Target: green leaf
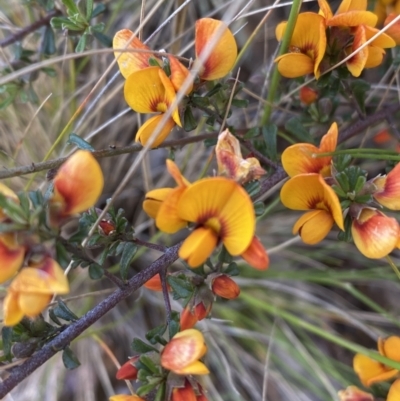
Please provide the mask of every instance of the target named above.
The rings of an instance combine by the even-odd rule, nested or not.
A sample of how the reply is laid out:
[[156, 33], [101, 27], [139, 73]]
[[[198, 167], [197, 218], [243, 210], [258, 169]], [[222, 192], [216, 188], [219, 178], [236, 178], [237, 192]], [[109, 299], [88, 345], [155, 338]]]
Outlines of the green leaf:
[[171, 287], [173, 291], [173, 293], [174, 299], [187, 298], [191, 296], [192, 296], [194, 289], [193, 285], [191, 283], [184, 279], [174, 276], [169, 276], [168, 275], [167, 280]]
[[54, 313], [54, 310], [50, 308], [49, 311], [49, 316], [51, 320], [55, 323], [60, 326], [62, 326], [62, 323], [61, 322]]
[[85, 34], [83, 34], [79, 40], [77, 46], [76, 45], [75, 51], [76, 53], [80, 53], [84, 51], [86, 46], [87, 40], [87, 35]]
[[216, 145], [217, 143], [217, 138], [212, 138], [204, 140], [204, 144], [206, 148], [211, 147]]
[[219, 255], [218, 258], [219, 261], [225, 263], [229, 263], [231, 262], [233, 258], [232, 255], [229, 254], [225, 247], [226, 246], [223, 246]]
[[134, 338], [132, 342], [131, 347], [135, 354], [140, 354], [154, 351], [158, 352], [158, 350], [150, 345], [141, 340], [137, 338]]
[[208, 97], [196, 96], [192, 96], [191, 101], [195, 106], [206, 107], [207, 107], [210, 105], [210, 101], [209, 101]]
[[112, 47], [112, 39], [108, 36], [102, 33], [97, 31], [93, 31], [92, 33], [95, 38], [105, 46], [108, 47]]
[[164, 382], [165, 383], [161, 383], [159, 387], [155, 396], [154, 401], [163, 401], [165, 400], [166, 388], [166, 383]]
[[89, 265], [89, 270], [88, 268], [90, 278], [94, 280], [97, 280], [103, 277], [104, 273], [104, 269], [99, 265], [96, 263], [92, 263], [94, 264]]
[[58, 240], [55, 244], [56, 255], [56, 259], [60, 266], [65, 269], [69, 264], [71, 258], [69, 254], [62, 243]]
[[51, 19], [51, 25], [54, 29], [58, 29], [76, 31], [80, 31], [82, 30], [82, 26], [72, 21], [68, 18], [64, 17], [55, 17]]
[[66, 7], [68, 12], [69, 12], [72, 14], [80, 14], [80, 10], [79, 9], [75, 3], [74, 0], [62, 0], [62, 2]]
[[197, 122], [193, 115], [192, 111], [190, 107], [187, 107], [184, 112], [183, 125], [184, 130], [187, 132], [194, 130], [197, 126]]
[[277, 137], [278, 129], [276, 125], [271, 123], [262, 127], [262, 133], [266, 146], [266, 154], [269, 159], [273, 161], [277, 161]]
[[140, 361], [151, 373], [155, 374], [160, 373], [158, 366], [157, 366], [151, 358], [146, 355], [141, 355], [140, 360]]
[[69, 136], [67, 143], [73, 144], [77, 146], [80, 149], [92, 151], [96, 150], [92, 147], [92, 145], [82, 138], [74, 133], [71, 133]]
[[123, 280], [127, 280], [128, 271], [134, 257], [137, 251], [137, 245], [131, 242], [125, 242], [120, 261], [120, 273]]
[[244, 136], [244, 139], [250, 139], [256, 137], [260, 134], [260, 130], [259, 127], [254, 127], [250, 129], [249, 129]]
[[169, 324], [169, 338], [172, 339], [180, 330], [180, 326], [179, 319], [171, 319], [170, 323]]
[[86, 20], [88, 21], [92, 18], [93, 8], [93, 0], [86, 0]]
[[53, 29], [49, 26], [46, 26], [42, 39], [41, 50], [42, 53], [46, 55], [51, 55], [55, 53], [56, 49], [55, 42], [55, 38]]
[[140, 386], [137, 390], [136, 393], [139, 397], [143, 397], [144, 396], [157, 387], [159, 383], [151, 383]]
[[89, 31], [92, 35], [95, 32], [103, 32], [105, 28], [105, 25], [102, 21], [101, 23], [96, 24], [89, 27]]
[[158, 341], [157, 337], [158, 337], [162, 336], [165, 332], [167, 328], [167, 325], [163, 324], [156, 327], [147, 332], [145, 337], [153, 345], [158, 343]]
[[254, 208], [255, 214], [256, 216], [260, 216], [264, 213], [265, 209], [265, 206], [263, 202], [261, 201], [259, 201], [254, 203]]
[[75, 315], [67, 306], [62, 300], [59, 300], [56, 307], [53, 309], [55, 316], [64, 320], [69, 321], [73, 321], [71, 322], [78, 320], [78, 316]]
[[3, 352], [7, 360], [11, 361], [12, 359], [11, 348], [12, 344], [12, 340], [13, 328], [4, 326], [1, 331], [2, 335], [2, 346]]
[[248, 100], [240, 99], [233, 99], [231, 105], [240, 108], [247, 108], [249, 103]]
[[72, 351], [69, 346], [66, 346], [63, 351], [62, 356], [62, 360], [66, 369], [71, 370], [72, 370], [80, 366], [80, 363], [78, 359]]
[[8, 198], [2, 194], [0, 192], [0, 206], [3, 210], [6, 215], [16, 223], [25, 224], [27, 223], [27, 218], [24, 211], [21, 206], [17, 204], [14, 200]]
[[260, 184], [258, 180], [256, 181], [252, 181], [245, 184], [244, 189], [246, 190], [250, 197], [255, 196], [260, 190]]
[[240, 273], [236, 262], [233, 262], [228, 265], [229, 266], [225, 269], [224, 273], [230, 276], [236, 276]]
[[296, 117], [292, 117], [285, 125], [285, 129], [289, 132], [301, 142], [313, 143], [314, 142], [312, 137], [308, 131], [304, 127], [301, 121]]
[[29, 216], [30, 210], [30, 204], [28, 196], [25, 192], [21, 192], [17, 194], [20, 202], [20, 205], [24, 213], [26, 218], [30, 217]]
[[106, 10], [106, 6], [102, 3], [100, 3], [95, 6], [93, 11], [91, 15], [92, 20], [94, 18], [105, 11]]
[[351, 82], [350, 85], [354, 98], [363, 112], [364, 113], [366, 112], [365, 105], [365, 101], [367, 96], [367, 92], [369, 91], [371, 87], [369, 83], [361, 79], [358, 79]]

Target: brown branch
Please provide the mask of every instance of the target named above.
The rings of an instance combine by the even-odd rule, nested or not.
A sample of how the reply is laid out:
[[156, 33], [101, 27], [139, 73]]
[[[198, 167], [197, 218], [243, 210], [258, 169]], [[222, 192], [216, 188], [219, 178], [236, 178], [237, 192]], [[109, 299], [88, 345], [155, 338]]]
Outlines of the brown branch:
[[[34, 163], [30, 165], [7, 169], [0, 171], [0, 179], [2, 179], [25, 175], [33, 173], [57, 168], [66, 161], [68, 157], [61, 158], [55, 159], [44, 162]], [[119, 148], [113, 148], [94, 151], [93, 154], [98, 159], [115, 156], [123, 154], [128, 154], [142, 151], [143, 147], [140, 143], [135, 143], [135, 144]], [[166, 141], [159, 146], [159, 148], [175, 147], [179, 147], [187, 144], [199, 142], [208, 139], [212, 139], [218, 137], [218, 132], [205, 134], [174, 140]]]
[[83, 332], [97, 321], [120, 302], [129, 296], [136, 290], [140, 288], [144, 283], [178, 259], [178, 252], [181, 242], [170, 248], [147, 268], [137, 274], [129, 280], [124, 288], [119, 288], [78, 320], [70, 325], [60, 334], [20, 365], [12, 369], [9, 377], [0, 384], [0, 400], [4, 397], [28, 376], [58, 352], [63, 349]]
[[45, 16], [32, 24], [20, 30], [16, 33], [9, 36], [0, 41], [0, 47], [3, 48], [8, 46], [22, 39], [27, 35], [35, 31], [41, 27], [49, 24], [51, 19], [56, 16], [61, 14], [60, 10], [55, 9]]

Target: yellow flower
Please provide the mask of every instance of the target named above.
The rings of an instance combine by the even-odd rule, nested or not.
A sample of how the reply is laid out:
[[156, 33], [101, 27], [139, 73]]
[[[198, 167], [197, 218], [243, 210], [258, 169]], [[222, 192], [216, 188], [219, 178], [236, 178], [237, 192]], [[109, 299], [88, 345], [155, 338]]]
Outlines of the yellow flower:
[[[125, 83], [124, 90], [125, 99], [129, 106], [135, 111], [141, 113], [160, 113], [145, 122], [140, 128], [136, 135], [136, 140], [145, 145], [162, 119], [164, 114], [174, 101], [176, 97], [176, 93], [172, 83], [163, 70], [158, 67], [149, 67], [130, 74]], [[166, 122], [151, 147], [156, 147], [162, 143], [169, 134], [176, 124], [182, 126], [179, 115], [177, 106], [173, 111], [172, 115]]]
[[218, 167], [218, 174], [235, 180], [242, 184], [252, 180], [258, 179], [267, 172], [260, 166], [259, 160], [253, 157], [243, 159], [239, 141], [227, 129], [218, 136], [218, 141], [215, 149]]
[[[282, 55], [275, 60], [278, 64], [278, 71], [285, 77], [290, 78], [294, 78], [313, 73], [318, 80], [320, 73], [320, 64], [324, 56], [326, 48], [326, 44], [325, 21], [323, 16], [310, 12], [299, 14], [297, 20], [289, 46], [289, 53]], [[276, 35], [278, 42], [282, 39], [288, 22], [281, 22], [276, 29]]]
[[50, 301], [53, 294], [65, 294], [69, 292], [69, 287], [67, 279], [61, 267], [53, 259], [46, 257], [38, 265], [34, 265], [24, 268], [11, 283], [7, 291], [7, 294], [4, 300], [4, 325], [9, 326], [16, 325], [24, 316], [31, 317], [35, 317], [40, 314]]
[[399, 162], [387, 175], [375, 177], [371, 182], [376, 186], [377, 190], [373, 194], [374, 199], [382, 205], [392, 210], [400, 210], [400, 163]]
[[136, 395], [130, 395], [123, 394], [119, 395], [116, 395], [109, 397], [109, 401], [145, 401], [144, 399]]
[[176, 164], [171, 160], [167, 159], [166, 163], [167, 169], [176, 182], [178, 187], [172, 188], [162, 188], [149, 191], [146, 195], [143, 204], [143, 208], [148, 215], [156, 220], [156, 224], [159, 229], [167, 233], [173, 233], [187, 226], [187, 221], [182, 219], [178, 214], [177, 206], [180, 198], [183, 193], [190, 184], [182, 175]]
[[287, 147], [282, 154], [282, 163], [283, 167], [289, 176], [292, 177], [299, 174], [310, 173], [318, 173], [325, 177], [331, 176], [331, 164], [332, 156], [318, 157], [313, 156], [321, 153], [334, 152], [337, 144], [338, 132], [337, 124], [334, 122], [331, 126], [327, 134], [322, 137], [319, 148], [311, 144], [305, 143], [300, 143]]
[[50, 220], [53, 225], [58, 225], [64, 218], [74, 214], [83, 212], [94, 205], [98, 199], [102, 191], [104, 184], [104, 178], [100, 166], [90, 151], [78, 150], [60, 167], [53, 181], [54, 185], [54, 192], [53, 196], [50, 200]]
[[2, 283], [13, 277], [22, 265], [24, 259], [25, 253], [25, 247], [19, 244], [16, 237], [15, 233], [5, 233], [0, 235], [0, 283]]
[[234, 64], [237, 57], [237, 46], [234, 36], [224, 22], [209, 18], [203, 18], [197, 21], [196, 20], [195, 33], [195, 48], [196, 58], [199, 58], [201, 54], [207, 46], [207, 44], [211, 42], [214, 35], [218, 35], [219, 38], [214, 46], [210, 55], [203, 64], [203, 69], [199, 74], [201, 79], [206, 80], [213, 80], [221, 78], [227, 75], [233, 67]]
[[202, 375], [210, 373], [207, 368], [199, 359], [203, 357], [207, 350], [203, 335], [200, 331], [193, 329], [189, 329], [180, 332], [175, 335], [164, 348], [161, 354], [161, 363], [162, 367], [179, 375]]
[[369, 258], [376, 259], [381, 258], [389, 254], [396, 247], [400, 234], [400, 228], [396, 219], [388, 216], [373, 208], [363, 208], [357, 217], [353, 220], [351, 230], [354, 242], [359, 251], [365, 256]]
[[399, 15], [400, 13], [400, 0], [377, 0], [375, 3], [375, 7], [374, 12], [378, 17], [378, 26], [381, 26], [384, 22], [386, 17], [390, 14]]
[[[390, 27], [385, 31], [387, 35], [389, 35], [396, 43], [396, 45], [400, 45], [400, 22], [399, 20]], [[398, 4], [399, 11], [396, 13], [392, 13], [388, 15], [384, 22], [384, 26], [386, 26], [394, 20], [400, 13], [400, 1], [396, 4]]]
[[295, 224], [293, 228], [293, 234], [299, 234], [304, 242], [308, 244], [315, 244], [324, 239], [331, 229], [335, 221], [340, 229], [344, 230], [343, 216], [339, 200], [332, 188], [328, 185], [320, 174], [312, 173], [297, 175], [288, 180], [282, 187], [280, 195], [282, 204], [290, 209], [297, 210], [311, 210], [302, 216]]
[[253, 238], [255, 229], [255, 215], [253, 205], [249, 196], [243, 188], [234, 181], [221, 177], [212, 177], [200, 180], [188, 187], [181, 196], [177, 206], [178, 216], [183, 220], [197, 224], [194, 230], [186, 239], [179, 250], [179, 256], [186, 261], [192, 267], [196, 267], [205, 262], [219, 242], [223, 243], [229, 253], [234, 256], [241, 255], [249, 246]]
[[[353, 360], [353, 368], [364, 386], [368, 387], [375, 383], [388, 380], [396, 376], [399, 371], [389, 367], [362, 354], [356, 354]], [[378, 343], [378, 349], [380, 354], [399, 363], [400, 361], [400, 337], [392, 336], [385, 339], [379, 338]], [[398, 399], [393, 398], [393, 401]], [[398, 391], [397, 385], [396, 386]]]
[[395, 381], [394, 381], [389, 390], [386, 401], [396, 401], [400, 400], [400, 379], [399, 379]]

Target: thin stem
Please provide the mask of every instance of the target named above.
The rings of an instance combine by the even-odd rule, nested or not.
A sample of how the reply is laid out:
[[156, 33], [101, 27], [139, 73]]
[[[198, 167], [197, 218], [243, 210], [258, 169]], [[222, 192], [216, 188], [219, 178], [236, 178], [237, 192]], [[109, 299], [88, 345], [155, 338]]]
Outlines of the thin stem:
[[168, 289], [167, 276], [167, 270], [168, 266], [165, 266], [167, 267], [161, 269], [160, 274], [161, 283], [163, 296], [166, 312], [166, 316], [167, 324], [169, 325], [171, 321], [172, 312], [171, 310], [171, 306]]
[[[302, 2], [302, 0], [293, 0], [293, 2], [283, 38], [281, 44], [278, 56], [280, 56], [286, 53], [289, 46], [290, 42], [295, 26]], [[261, 121], [262, 126], [267, 124], [269, 120], [270, 116], [272, 112], [272, 107], [277, 91], [280, 78], [280, 74], [278, 70], [277, 65], [275, 65], [268, 91], [267, 101]]]
[[249, 151], [253, 153], [255, 157], [256, 157], [264, 164], [275, 169], [275, 170], [278, 169], [279, 165], [269, 159], [264, 155], [256, 149], [250, 141], [243, 141], [242, 143], [244, 147], [246, 147]]

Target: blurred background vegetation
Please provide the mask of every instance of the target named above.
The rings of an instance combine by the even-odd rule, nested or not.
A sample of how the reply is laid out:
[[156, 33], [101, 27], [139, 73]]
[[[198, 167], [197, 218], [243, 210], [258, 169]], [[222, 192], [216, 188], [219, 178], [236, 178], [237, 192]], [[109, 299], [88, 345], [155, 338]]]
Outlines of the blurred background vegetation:
[[[118, 0], [79, 4], [86, 18], [79, 20], [66, 13], [74, 1], [31, 0], [0, 0], [0, 169], [8, 169], [68, 155], [75, 147], [67, 140], [72, 132], [89, 142], [96, 150], [131, 144], [141, 123], [137, 114], [126, 106], [122, 90], [124, 81], [116, 66], [107, 70], [114, 57], [109, 45], [116, 31], [125, 28], [136, 30], [142, 18], [151, 15], [141, 33], [143, 41], [153, 34], [148, 46], [188, 57], [193, 56], [193, 29], [196, 19], [208, 16], [219, 19], [238, 16], [231, 26], [240, 49], [246, 49], [240, 63], [240, 79], [255, 96], [246, 92], [241, 95], [250, 102], [246, 109], [235, 109], [228, 123], [238, 129], [247, 130], [258, 125], [268, 88], [268, 81], [278, 45], [275, 39], [275, 26], [289, 15], [290, 1], [273, 6], [271, 1], [245, 1], [191, 0], [176, 16], [169, 18], [184, 0]], [[210, 400], [330, 401], [337, 398], [337, 391], [352, 384], [361, 386], [351, 367], [353, 353], [331, 340], [344, 339], [375, 349], [377, 337], [399, 333], [398, 295], [400, 288], [399, 281], [385, 260], [368, 260], [353, 245], [337, 241], [337, 232], [333, 232], [318, 246], [305, 246], [291, 234], [292, 226], [299, 214], [285, 210], [279, 201], [279, 184], [263, 198], [267, 210], [258, 222], [257, 233], [270, 254], [271, 264], [266, 272], [257, 272], [240, 261], [240, 297], [233, 301], [219, 301], [213, 307], [212, 318], [198, 323], [210, 348], [205, 359], [212, 373], [203, 379]], [[131, 353], [130, 346], [133, 337], [144, 337], [145, 332], [161, 323], [165, 318], [165, 310], [161, 294], [142, 289], [117, 307], [71, 344], [81, 363], [78, 369], [66, 371], [58, 354], [11, 393], [5, 400], [59, 401], [70, 400], [101, 401], [116, 393], [128, 392], [125, 384], [114, 379], [116, 370], [107, 348], [123, 363]], [[153, 223], [142, 211], [141, 204], [146, 190], [172, 183], [164, 168], [164, 159], [172, 154], [188, 179], [197, 179], [205, 167], [210, 175], [216, 167], [214, 159], [207, 165], [212, 149], [201, 143], [171, 150], [161, 149], [148, 152], [139, 171], [115, 202], [116, 208], [122, 208], [140, 238], [171, 245], [179, 238], [156, 233]], [[300, 103], [297, 91], [273, 110], [272, 120], [279, 128], [279, 150], [298, 140], [286, 122], [294, 117], [294, 128], [305, 129], [315, 138], [326, 132], [332, 121], [338, 121], [339, 130], [358, 121], [351, 101], [342, 96], [320, 100], [317, 117], [312, 118], [308, 108]], [[92, 281], [85, 269], [76, 269], [70, 276], [72, 292], [66, 299], [70, 308], [80, 317], [114, 288], [107, 280]], [[385, 64], [362, 76], [371, 86], [366, 110], [374, 110], [379, 101], [388, 104], [398, 102], [395, 49], [389, 51]], [[138, 154], [133, 153], [100, 160], [106, 185], [99, 207], [111, 196]], [[15, 190], [44, 187], [45, 171], [37, 174], [10, 178], [3, 182]], [[375, 134], [388, 127], [384, 122], [351, 139], [345, 146], [376, 145], [372, 141]], [[134, 269], [139, 272], [158, 256], [157, 251], [145, 250], [136, 257]], [[301, 80], [282, 80], [278, 97], [286, 95], [300, 84]], [[362, 166], [372, 174], [384, 173], [384, 163], [362, 161]], [[376, 396], [385, 394], [387, 387], [377, 384], [373, 390]], [[44, 19], [50, 20], [50, 16], [56, 19], [35, 29], [32, 25]], [[302, 9], [318, 10], [317, 2], [307, 2]], [[187, 135], [183, 130], [176, 130], [171, 138], [181, 138]], [[206, 131], [201, 123], [192, 136]], [[398, 266], [400, 253], [396, 251], [392, 258]], [[389, 128], [398, 134], [395, 118]], [[82, 112], [70, 122], [79, 107]], [[181, 310], [180, 304], [172, 304], [175, 310]], [[173, 269], [183, 268], [179, 261]], [[339, 2], [331, 1], [333, 10]], [[384, 145], [395, 147], [395, 142]]]

